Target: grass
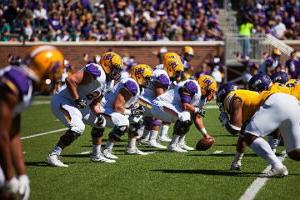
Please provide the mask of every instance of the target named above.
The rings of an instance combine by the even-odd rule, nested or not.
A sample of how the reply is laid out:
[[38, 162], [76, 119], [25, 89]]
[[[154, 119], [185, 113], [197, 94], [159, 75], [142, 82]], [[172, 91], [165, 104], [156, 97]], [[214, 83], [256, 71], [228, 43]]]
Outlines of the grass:
[[[48, 153], [55, 144], [62, 133], [55, 133], [25, 140], [23, 141], [27, 167], [31, 182], [31, 199], [70, 199], [74, 200], [91, 199], [186, 199], [238, 199], [251, 183], [266, 166], [266, 162], [258, 157], [249, 148], [243, 163], [243, 171], [236, 173], [228, 170], [235, 151], [235, 145], [236, 137], [230, 136], [220, 125], [217, 119], [219, 112], [215, 109], [209, 109], [205, 118], [205, 123], [208, 131], [215, 137], [216, 143], [212, 148], [205, 152], [193, 151], [185, 154], [165, 152], [150, 148], [140, 148], [146, 151], [155, 151], [157, 153], [145, 156], [125, 155], [126, 137], [123, 137], [123, 141], [118, 143], [113, 151], [120, 157], [116, 164], [93, 163], [89, 161], [89, 155], [82, 155], [78, 153], [91, 150], [90, 127], [86, 129], [85, 134], [63, 152], [62, 158], [65, 163], [70, 164], [69, 168], [56, 168], [47, 166], [44, 161]], [[298, 163], [287, 158], [285, 162], [290, 171], [291, 176], [281, 179], [271, 179], [259, 193], [256, 199], [297, 199], [300, 194], [300, 169]], [[63, 128], [62, 124], [53, 117], [49, 105], [34, 105], [25, 112], [22, 117], [22, 136]], [[194, 126], [187, 136], [187, 144], [194, 146], [200, 137]], [[218, 150], [225, 151], [221, 154], [213, 154]]]

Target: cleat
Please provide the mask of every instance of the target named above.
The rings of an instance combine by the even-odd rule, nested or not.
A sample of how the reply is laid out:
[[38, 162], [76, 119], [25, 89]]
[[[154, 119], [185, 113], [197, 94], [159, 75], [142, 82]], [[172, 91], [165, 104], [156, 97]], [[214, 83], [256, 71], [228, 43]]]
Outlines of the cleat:
[[110, 163], [114, 163], [117, 161], [110, 159], [107, 158], [101, 153], [95, 155], [91, 155], [90, 160], [94, 162], [99, 162]]
[[142, 139], [138, 142], [142, 145], [148, 146], [152, 146], [150, 144], [150, 141], [146, 139]]
[[150, 140], [149, 144], [150, 142], [150, 145], [149, 146], [161, 149], [167, 149], [167, 147], [163, 145], [162, 145], [155, 140]]
[[240, 171], [241, 169], [241, 164], [242, 166], [241, 161], [233, 161], [230, 168], [231, 171]]
[[171, 138], [170, 138], [167, 136], [161, 136], [160, 138], [159, 136], [159, 141], [164, 142], [171, 142]]
[[182, 149], [177, 145], [168, 145], [167, 149], [170, 151], [182, 153], [185, 153], [189, 151]]
[[104, 157], [106, 157], [106, 158], [115, 160], [119, 158], [115, 155], [113, 153], [112, 155], [112, 150], [106, 149], [104, 149], [103, 152]]
[[60, 159], [58, 155], [54, 154], [50, 154], [47, 156], [47, 160], [46, 161], [49, 165], [57, 167], [68, 167], [68, 165], [64, 164]]
[[273, 177], [283, 177], [288, 175], [288, 171], [286, 167], [286, 166], [281, 167], [283, 168], [277, 169], [274, 168], [267, 172], [259, 176], [262, 177], [266, 177], [264, 178]]
[[185, 150], [190, 151], [194, 150], [194, 148], [189, 146], [188, 147], [185, 143], [183, 144], [179, 144], [179, 146], [180, 148]]
[[133, 154], [138, 155], [150, 155], [147, 153], [142, 151], [137, 148], [126, 148], [128, 149], [124, 152], [127, 154], [128, 154], [135, 155]]

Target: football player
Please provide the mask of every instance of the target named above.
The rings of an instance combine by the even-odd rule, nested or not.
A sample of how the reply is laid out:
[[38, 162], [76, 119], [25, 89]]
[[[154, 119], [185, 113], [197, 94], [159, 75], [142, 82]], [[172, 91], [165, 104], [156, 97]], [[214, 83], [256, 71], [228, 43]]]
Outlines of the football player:
[[[153, 101], [153, 105], [151, 109], [153, 116], [163, 121], [171, 123], [175, 123], [173, 131], [173, 135], [172, 140], [168, 146], [168, 150], [178, 152], [187, 152], [187, 150], [180, 148], [180, 140], [184, 139], [185, 135], [188, 133], [189, 129], [192, 124], [192, 119], [191, 115], [201, 112], [201, 108], [194, 106], [199, 104], [201, 96], [201, 91], [197, 81], [193, 80], [188, 80], [178, 84], [176, 87], [159, 96]], [[209, 137], [209, 135], [205, 133], [204, 137]]]
[[182, 50], [182, 55], [181, 59], [184, 66], [184, 73], [182, 73], [182, 80], [186, 80], [190, 78], [191, 77], [191, 73], [193, 70], [193, 68], [190, 63], [194, 56], [194, 49], [190, 46], [184, 46]]
[[141, 124], [143, 112], [140, 107], [136, 106], [137, 101], [140, 94], [140, 88], [148, 85], [151, 80], [152, 75], [153, 71], [148, 65], [140, 64], [133, 67], [130, 71], [130, 77], [122, 79], [119, 83], [114, 86], [113, 90], [105, 95], [101, 102], [101, 110], [103, 110], [107, 123], [107, 127], [113, 128], [109, 134], [109, 138], [103, 151], [104, 156], [109, 159], [118, 159], [118, 157], [111, 152], [115, 143], [120, 140], [121, 136], [125, 134], [128, 130], [128, 147], [126, 151], [128, 154], [132, 154], [147, 155], [147, 153], [140, 151], [136, 146], [137, 130]]
[[273, 83], [276, 83], [287, 84], [285, 83], [289, 81], [289, 76], [286, 72], [280, 71], [273, 73], [270, 78], [271, 78], [271, 79]]
[[299, 125], [300, 107], [296, 98], [288, 94], [269, 91], [264, 91], [260, 93], [244, 90], [237, 90], [235, 86], [231, 83], [227, 83], [220, 87], [217, 94], [217, 101], [222, 111], [219, 118], [221, 122], [229, 132], [235, 135], [240, 134], [239, 140], [241, 139], [258, 155], [270, 163], [271, 167], [272, 167], [270, 171], [266, 172], [263, 176], [267, 177], [278, 176], [282, 177], [288, 175], [288, 170], [276, 156], [267, 142], [262, 138], [279, 128], [283, 138], [288, 156], [295, 160], [300, 160], [300, 138], [299, 134], [300, 129]]
[[69, 167], [65, 164], [59, 158], [63, 149], [72, 144], [78, 137], [82, 135], [85, 129], [85, 124], [89, 124], [93, 127], [91, 133], [93, 146], [93, 150], [90, 159], [95, 162], [100, 162], [113, 163], [114, 161], [104, 157], [101, 152], [102, 135], [104, 131], [105, 121], [104, 117], [101, 115], [100, 106], [100, 100], [112, 84], [113, 81], [119, 80], [122, 69], [122, 58], [117, 54], [113, 52], [107, 52], [102, 55], [100, 60], [101, 66], [95, 63], [88, 63], [85, 67], [69, 76], [66, 80], [66, 85], [60, 89], [56, 95], [52, 98], [51, 107], [54, 114], [65, 126], [69, 128], [64, 135], [62, 135], [56, 145], [47, 157], [47, 163], [53, 166], [60, 167]]
[[29, 198], [30, 189], [28, 176], [27, 176], [24, 162], [23, 151], [20, 136], [20, 131], [21, 113], [31, 104], [33, 95], [36, 89], [37, 88], [44, 84], [46, 79], [50, 79], [54, 83], [59, 80], [63, 71], [63, 64], [64, 58], [61, 52], [53, 46], [39, 46], [32, 49], [24, 62], [20, 67], [8, 66], [0, 70], [0, 135], [0, 164], [3, 170], [5, 180], [0, 180], [0, 190], [8, 193], [19, 194], [24, 200]]

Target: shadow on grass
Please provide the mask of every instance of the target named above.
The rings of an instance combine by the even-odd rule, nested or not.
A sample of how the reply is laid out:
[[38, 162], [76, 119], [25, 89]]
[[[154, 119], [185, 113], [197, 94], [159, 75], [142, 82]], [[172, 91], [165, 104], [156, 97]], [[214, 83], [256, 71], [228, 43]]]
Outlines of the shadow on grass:
[[[236, 154], [232, 153], [223, 153], [219, 154], [189, 154], [186, 156], [196, 156], [194, 157], [200, 156], [215, 157], [232, 157]], [[255, 154], [246, 154], [245, 157], [257, 157], [257, 155]]]
[[[47, 161], [27, 161], [26, 163], [25, 161], [26, 166], [37, 167], [42, 167], [53, 168], [53, 166], [50, 166], [50, 165], [45, 162]], [[70, 165], [68, 164], [72, 164], [75, 162], [64, 162], [64, 163]]]
[[228, 176], [247, 177], [256, 177], [261, 173], [253, 172], [240, 172], [224, 170], [217, 170], [199, 169], [190, 170], [192, 169], [185, 170], [183, 169], [156, 169], [151, 171], [164, 173], [173, 174], [199, 174], [217, 176]]
[[236, 144], [215, 144], [212, 146], [236, 146]]

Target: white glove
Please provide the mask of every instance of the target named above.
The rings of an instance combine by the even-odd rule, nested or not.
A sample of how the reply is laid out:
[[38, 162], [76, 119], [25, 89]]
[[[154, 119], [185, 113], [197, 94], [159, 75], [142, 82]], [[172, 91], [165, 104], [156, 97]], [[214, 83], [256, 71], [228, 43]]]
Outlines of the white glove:
[[7, 191], [8, 193], [17, 194], [19, 190], [20, 186], [20, 182], [19, 181], [16, 177], [14, 177], [4, 183], [4, 187], [3, 185], [4, 191]]
[[30, 195], [30, 188], [29, 181], [30, 183], [28, 176], [26, 175], [22, 175], [20, 176], [19, 177], [20, 186], [19, 191], [21, 198], [21, 200], [28, 200]]
[[219, 116], [219, 121], [221, 122], [222, 126], [225, 126], [229, 121], [229, 117], [227, 113], [225, 112], [221, 112]]

